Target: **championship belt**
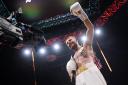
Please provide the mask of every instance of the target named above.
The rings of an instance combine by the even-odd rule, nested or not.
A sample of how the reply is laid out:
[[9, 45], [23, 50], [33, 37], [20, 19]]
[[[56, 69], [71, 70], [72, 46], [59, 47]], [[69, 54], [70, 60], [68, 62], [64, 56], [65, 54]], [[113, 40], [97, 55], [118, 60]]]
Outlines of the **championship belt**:
[[83, 72], [87, 70], [89, 68], [86, 68], [86, 67], [82, 65], [83, 66], [78, 67], [76, 75], [77, 74], [78, 75]]

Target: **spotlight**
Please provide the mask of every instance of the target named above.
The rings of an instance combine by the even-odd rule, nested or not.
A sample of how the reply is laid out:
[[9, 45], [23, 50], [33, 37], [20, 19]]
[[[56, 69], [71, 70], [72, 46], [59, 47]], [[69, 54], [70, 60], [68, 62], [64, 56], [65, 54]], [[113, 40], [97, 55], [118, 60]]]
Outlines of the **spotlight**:
[[95, 32], [96, 35], [101, 35], [101, 30], [100, 29], [96, 29]]
[[26, 0], [26, 3], [31, 2], [31, 0]]
[[82, 43], [86, 42], [87, 38], [86, 35], [84, 35], [80, 37], [80, 39], [82, 42]]
[[24, 55], [27, 56], [31, 55], [31, 50], [27, 48], [28, 49], [24, 49], [23, 52]]
[[60, 45], [57, 43], [56, 42], [53, 46], [54, 49], [58, 51], [59, 49], [60, 51]]
[[46, 49], [47, 48], [43, 47], [39, 49], [39, 54], [46, 54]]

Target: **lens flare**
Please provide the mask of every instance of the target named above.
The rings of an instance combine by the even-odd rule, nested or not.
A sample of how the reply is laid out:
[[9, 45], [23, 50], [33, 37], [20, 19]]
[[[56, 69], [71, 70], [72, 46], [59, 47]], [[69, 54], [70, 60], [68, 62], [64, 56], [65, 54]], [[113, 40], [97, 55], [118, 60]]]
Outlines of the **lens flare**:
[[78, 0], [63, 0], [63, 2], [62, 2], [65, 8], [69, 8], [73, 3], [78, 2]]
[[40, 6], [39, 6], [35, 4], [26, 4], [28, 5], [24, 5], [23, 8], [23, 12], [24, 16], [30, 19], [36, 18], [41, 15], [41, 13]]

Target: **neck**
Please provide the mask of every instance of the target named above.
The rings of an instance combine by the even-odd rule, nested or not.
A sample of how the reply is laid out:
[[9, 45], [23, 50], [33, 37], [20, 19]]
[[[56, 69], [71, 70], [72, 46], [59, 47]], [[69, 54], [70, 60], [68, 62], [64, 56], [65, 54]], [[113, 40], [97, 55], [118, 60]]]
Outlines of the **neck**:
[[75, 52], [79, 50], [81, 46], [79, 45], [76, 46], [78, 47], [74, 48], [74, 50]]

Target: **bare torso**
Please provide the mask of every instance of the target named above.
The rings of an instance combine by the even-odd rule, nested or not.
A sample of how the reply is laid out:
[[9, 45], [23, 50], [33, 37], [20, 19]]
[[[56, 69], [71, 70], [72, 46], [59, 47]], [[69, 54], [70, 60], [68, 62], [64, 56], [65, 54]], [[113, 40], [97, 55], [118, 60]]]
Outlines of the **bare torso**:
[[92, 49], [83, 48], [85, 49], [82, 48], [84, 47], [80, 47], [80, 49], [75, 53], [74, 58], [77, 64], [77, 74], [79, 74], [84, 71], [88, 69], [87, 65], [86, 67], [87, 63], [89, 63], [93, 62], [93, 58], [94, 54]]

